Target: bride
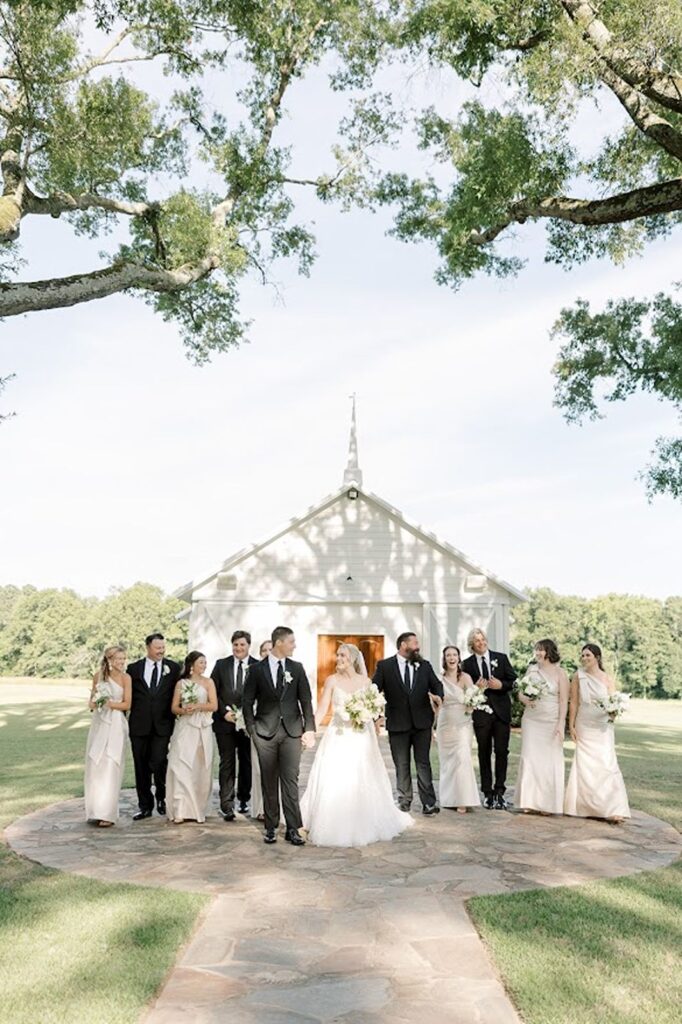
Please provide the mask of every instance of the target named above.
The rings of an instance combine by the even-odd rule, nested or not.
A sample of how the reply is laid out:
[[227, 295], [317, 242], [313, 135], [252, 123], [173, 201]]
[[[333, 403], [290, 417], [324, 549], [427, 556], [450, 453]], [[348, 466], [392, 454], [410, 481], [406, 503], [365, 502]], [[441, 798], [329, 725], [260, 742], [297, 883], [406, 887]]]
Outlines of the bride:
[[368, 721], [359, 732], [353, 728], [344, 711], [344, 705], [350, 695], [370, 685], [363, 657], [354, 644], [342, 644], [337, 653], [336, 673], [327, 679], [315, 717], [317, 726], [323, 722], [331, 703], [332, 718], [320, 744], [301, 803], [302, 821], [311, 842], [319, 846], [356, 847], [383, 840], [390, 840], [415, 823], [410, 815], [395, 806], [390, 782], [380, 749], [374, 723]]

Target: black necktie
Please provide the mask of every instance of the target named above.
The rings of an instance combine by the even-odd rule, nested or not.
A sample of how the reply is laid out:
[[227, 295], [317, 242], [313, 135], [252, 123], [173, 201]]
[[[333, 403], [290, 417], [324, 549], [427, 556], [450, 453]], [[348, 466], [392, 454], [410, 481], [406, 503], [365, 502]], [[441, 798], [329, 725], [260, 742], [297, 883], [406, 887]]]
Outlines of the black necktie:
[[284, 689], [284, 671], [283, 662], [279, 660], [278, 664], [276, 686], [276, 690], [278, 697], [282, 696]]
[[404, 677], [406, 690], [411, 691], [411, 687], [410, 668], [409, 663], [406, 662], [405, 667], [405, 675]]
[[485, 681], [489, 680], [490, 676], [487, 661], [484, 656], [482, 659], [482, 676]]
[[239, 660], [238, 665], [236, 680], [235, 691], [238, 696], [242, 694], [243, 686], [243, 673], [242, 662]]
[[151, 678], [150, 690], [153, 695], [156, 692], [158, 684], [158, 662], [154, 662], [154, 665]]

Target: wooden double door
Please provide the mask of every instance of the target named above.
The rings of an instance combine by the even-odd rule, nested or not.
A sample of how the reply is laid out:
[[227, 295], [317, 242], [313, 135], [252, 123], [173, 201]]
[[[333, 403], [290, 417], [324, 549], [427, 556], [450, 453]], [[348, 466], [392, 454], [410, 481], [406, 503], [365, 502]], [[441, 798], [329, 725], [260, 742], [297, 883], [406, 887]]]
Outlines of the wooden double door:
[[[317, 677], [317, 695], [319, 700], [326, 679], [336, 671], [336, 657], [339, 646], [343, 643], [351, 643], [358, 647], [363, 655], [370, 679], [378, 661], [384, 657], [384, 635], [351, 634], [324, 634], [318, 636]], [[330, 718], [328, 713], [325, 722]]]

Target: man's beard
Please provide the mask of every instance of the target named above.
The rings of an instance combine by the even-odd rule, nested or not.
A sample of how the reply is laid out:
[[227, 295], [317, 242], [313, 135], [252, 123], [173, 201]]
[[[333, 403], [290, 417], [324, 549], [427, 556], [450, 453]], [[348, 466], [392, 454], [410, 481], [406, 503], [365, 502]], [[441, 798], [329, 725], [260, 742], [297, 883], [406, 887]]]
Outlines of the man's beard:
[[407, 659], [411, 665], [416, 665], [420, 664], [423, 660], [419, 649], [411, 651]]

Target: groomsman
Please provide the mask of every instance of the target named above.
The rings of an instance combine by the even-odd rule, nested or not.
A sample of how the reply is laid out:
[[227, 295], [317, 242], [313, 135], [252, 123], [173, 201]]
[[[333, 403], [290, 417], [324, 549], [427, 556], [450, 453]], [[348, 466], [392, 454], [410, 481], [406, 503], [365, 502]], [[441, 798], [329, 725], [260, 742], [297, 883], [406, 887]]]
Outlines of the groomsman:
[[[468, 673], [474, 682], [484, 692], [492, 714], [481, 711], [473, 711], [473, 726], [477, 742], [481, 785], [484, 795], [484, 806], [488, 809], [508, 809], [504, 798], [511, 724], [511, 701], [510, 694], [517, 676], [506, 654], [489, 650], [487, 636], [482, 628], [474, 628], [469, 634], [466, 643], [472, 655], [462, 662], [462, 671]], [[493, 747], [495, 755], [495, 776], [493, 784], [492, 763]]]
[[391, 752], [396, 771], [399, 806], [401, 810], [408, 811], [412, 803], [413, 793], [411, 771], [411, 755], [413, 752], [417, 771], [417, 783], [424, 814], [428, 816], [439, 813], [433, 782], [430, 760], [430, 749], [435, 708], [441, 705], [443, 694], [443, 687], [429, 662], [421, 658], [419, 641], [415, 633], [405, 632], [396, 639], [397, 655], [378, 662], [373, 678], [374, 683], [386, 698], [386, 722]]
[[175, 662], [165, 658], [165, 637], [160, 633], [153, 633], [146, 637], [146, 657], [128, 665], [127, 671], [132, 681], [132, 698], [128, 724], [134, 763], [135, 777], [139, 809], [133, 816], [134, 822], [151, 816], [154, 808], [153, 781], [158, 813], [165, 817], [166, 776], [168, 748], [175, 721], [171, 711], [171, 706], [174, 688], [180, 674], [180, 666]]
[[232, 655], [216, 661], [211, 676], [216, 685], [218, 709], [213, 716], [213, 727], [220, 755], [219, 770], [220, 807], [225, 821], [234, 821], [235, 781], [237, 770], [237, 758], [239, 763], [237, 789], [238, 810], [241, 814], [247, 812], [252, 787], [251, 744], [248, 734], [243, 730], [236, 730], [233, 707], [241, 708], [244, 689], [250, 667], [258, 661], [250, 656], [251, 634], [243, 630], [236, 630], [231, 637]]

